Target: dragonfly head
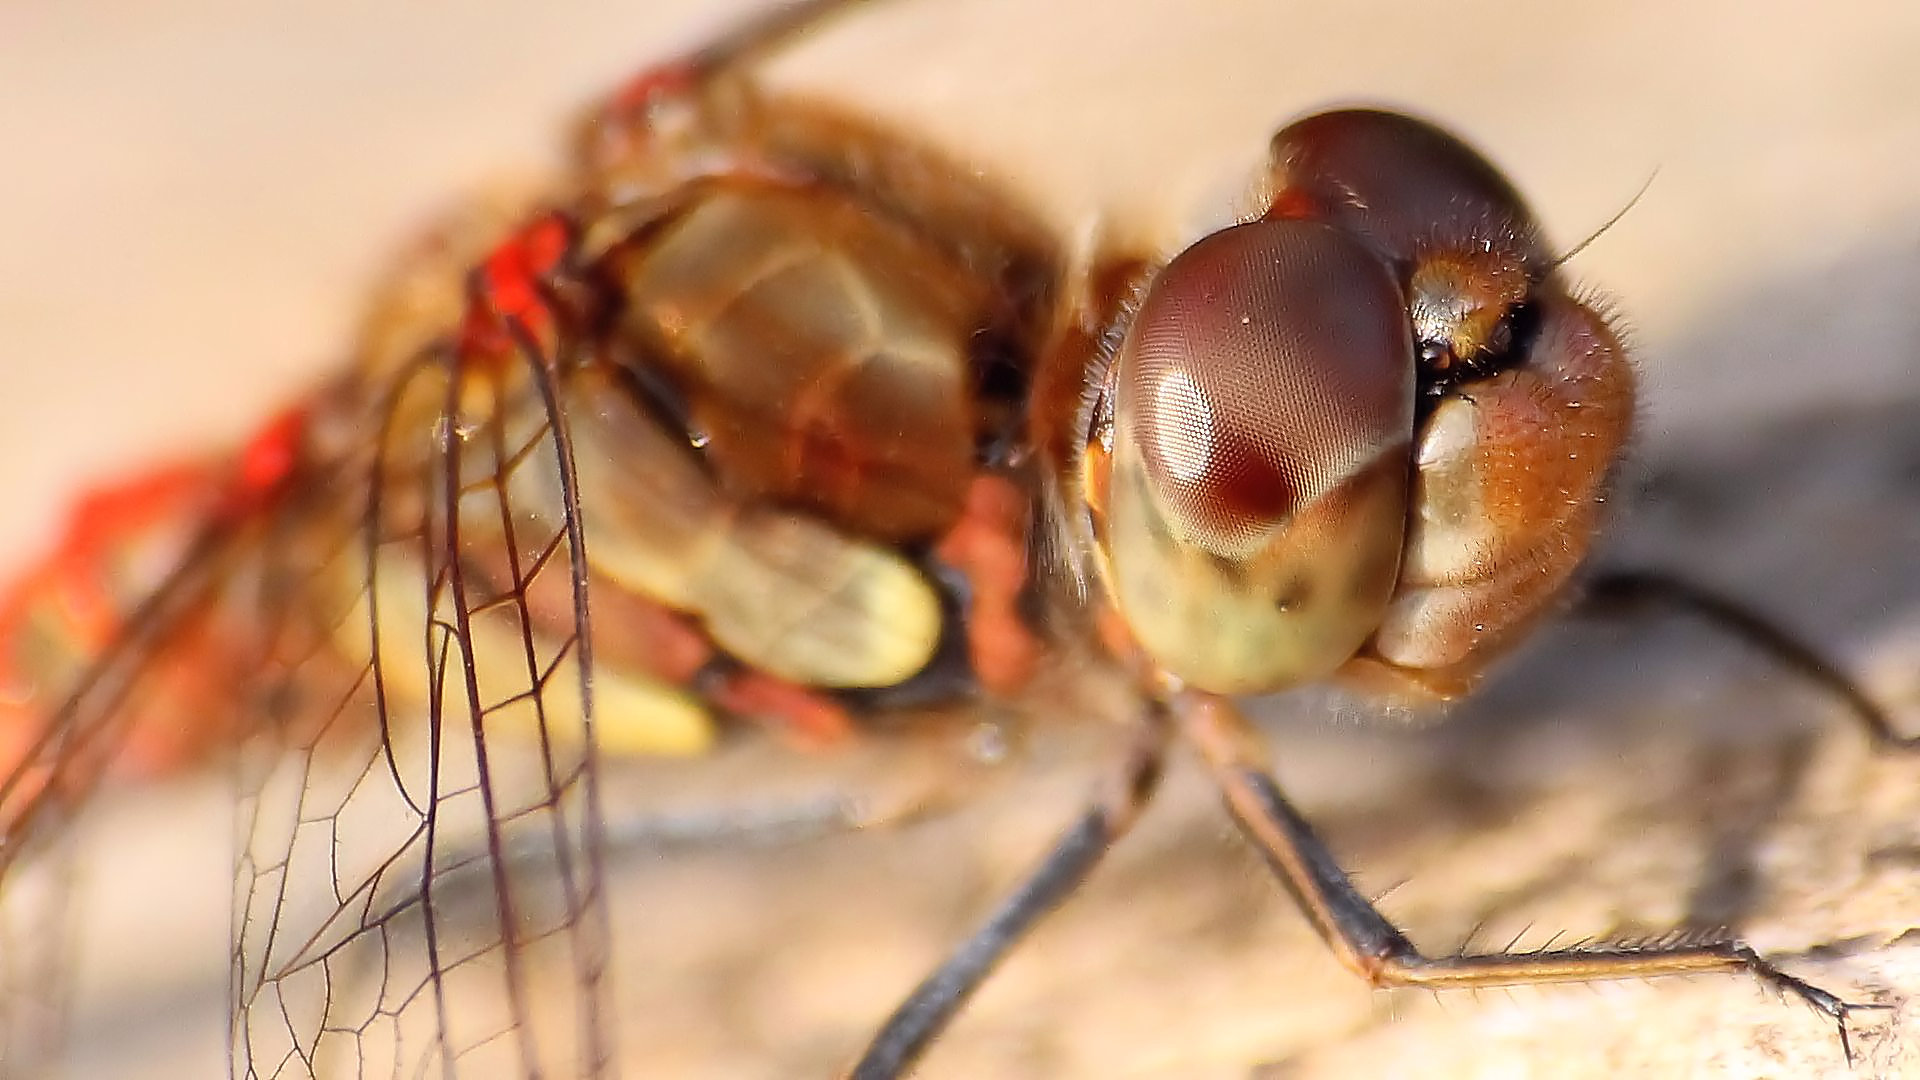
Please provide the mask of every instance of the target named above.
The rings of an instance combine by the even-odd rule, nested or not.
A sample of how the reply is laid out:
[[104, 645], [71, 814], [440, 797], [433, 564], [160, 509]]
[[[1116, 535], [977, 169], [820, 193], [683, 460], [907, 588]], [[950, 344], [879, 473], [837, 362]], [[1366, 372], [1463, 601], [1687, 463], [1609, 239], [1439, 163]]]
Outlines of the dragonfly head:
[[1209, 234], [1171, 260], [1143, 289], [1108, 364], [1099, 370], [1080, 476], [1110, 598], [1137, 647], [1166, 673], [1197, 689], [1221, 693], [1274, 692], [1336, 672], [1428, 696], [1453, 696], [1545, 610], [1584, 556], [1633, 414], [1633, 371], [1606, 307], [1569, 291], [1530, 211], [1502, 174], [1464, 142], [1424, 121], [1377, 110], [1345, 109], [1310, 116], [1282, 127], [1272, 142], [1258, 218]]

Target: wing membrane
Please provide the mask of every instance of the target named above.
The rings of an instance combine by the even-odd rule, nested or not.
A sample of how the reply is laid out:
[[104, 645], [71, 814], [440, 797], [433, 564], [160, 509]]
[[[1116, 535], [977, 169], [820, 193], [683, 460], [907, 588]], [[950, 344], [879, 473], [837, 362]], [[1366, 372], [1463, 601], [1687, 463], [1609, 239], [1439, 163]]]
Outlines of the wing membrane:
[[604, 959], [606, 952], [587, 651], [585, 570], [552, 369], [532, 351], [525, 366], [479, 363], [440, 348], [402, 375], [375, 408], [380, 436], [313, 491], [366, 493], [319, 511], [299, 542], [278, 547], [265, 593], [293, 601], [280, 625], [304, 625], [279, 644], [283, 665], [268, 696], [279, 712], [244, 751], [241, 853], [235, 893], [235, 1055], [248, 1076], [596, 1076], [608, 1069]]
[[0, 701], [0, 1076], [52, 1074], [63, 1054], [76, 930], [75, 881], [84, 870], [68, 838], [90, 798], [124, 758], [135, 757], [158, 729], [173, 747], [217, 738], [233, 715], [227, 707], [197, 708], [191, 657], [205, 644], [210, 614], [222, 599], [245, 531], [222, 522], [193, 528], [177, 548], [178, 565], [127, 616], [123, 630], [100, 651], [88, 656], [54, 634], [40, 641], [28, 621], [63, 599], [34, 592], [72, 588], [84, 594], [91, 581], [30, 578], [7, 617], [6, 661], [39, 681], [21, 701]]

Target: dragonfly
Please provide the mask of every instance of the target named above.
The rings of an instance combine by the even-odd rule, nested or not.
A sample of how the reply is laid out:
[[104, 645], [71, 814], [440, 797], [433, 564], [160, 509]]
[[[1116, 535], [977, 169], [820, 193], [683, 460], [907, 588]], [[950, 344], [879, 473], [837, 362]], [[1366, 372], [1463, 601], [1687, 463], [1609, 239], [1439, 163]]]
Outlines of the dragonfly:
[[[1730, 941], [1428, 959], [1355, 892], [1276, 784], [1230, 698], [1334, 674], [1419, 695], [1454, 696], [1549, 608], [1578, 564], [1634, 400], [1624, 351], [1606, 317], [1571, 293], [1517, 193], [1464, 144], [1425, 122], [1364, 110], [1304, 117], [1276, 135], [1261, 211], [1173, 256], [1108, 251], [1068, 266], [1045, 228], [932, 151], [856, 117], [764, 95], [751, 77], [757, 59], [841, 4], [791, 8], [631, 83], [584, 126], [574, 188], [540, 208], [436, 235], [402, 274], [348, 374], [268, 424], [230, 464], [148, 475], [93, 502], [55, 565], [29, 579], [13, 620], [18, 663], [68, 694], [26, 704], [4, 796], [8, 860], [46, 845], [118, 760], [183, 761], [240, 741], [244, 840], [236, 902], [234, 1053], [248, 1074], [409, 1070], [595, 1074], [611, 1061], [602, 791], [609, 754], [697, 752], [744, 728], [813, 744], [959, 698], [1018, 695], [1047, 651], [1078, 648], [1141, 696], [1116, 776], [1024, 890], [883, 1026], [857, 1074], [905, 1071], [1005, 950], [1088, 873], [1151, 796], [1170, 741], [1201, 750], [1237, 818], [1338, 952], [1375, 981], [1449, 985], [1704, 970], [1745, 970], [1846, 1023], [1853, 1006]], [[1710, 596], [1648, 578], [1611, 578], [1596, 595], [1677, 600], [1743, 632], [1819, 681], [1844, 686], [1820, 660]], [[1522, 459], [1488, 434], [1557, 392]], [[1441, 507], [1500, 482], [1521, 515]], [[715, 358], [770, 353], [820, 385], [785, 383], [763, 362], [728, 371]], [[1493, 574], [1445, 563], [1489, 543], [1520, 553]], [[1250, 262], [1283, 267], [1268, 294], [1234, 295]], [[1486, 475], [1512, 459], [1567, 464], [1495, 481]], [[1341, 299], [1288, 308], [1314, 289]]]

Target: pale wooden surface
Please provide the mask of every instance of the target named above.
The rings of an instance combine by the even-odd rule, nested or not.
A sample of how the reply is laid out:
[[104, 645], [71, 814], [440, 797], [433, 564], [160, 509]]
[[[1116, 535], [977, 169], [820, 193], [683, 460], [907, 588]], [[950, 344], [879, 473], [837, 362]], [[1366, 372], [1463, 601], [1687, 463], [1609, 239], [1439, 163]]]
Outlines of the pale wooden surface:
[[[1617, 550], [1689, 568], [1807, 627], [1892, 697], [1920, 692], [1920, 304], [1920, 122], [1919, 15], [1896, 3], [1805, 16], [1791, 4], [1618, 5], [1586, 15], [1489, 2], [1431, 6], [1057, 4], [1039, 21], [1012, 0], [879, 7], [802, 58], [793, 77], [863, 92], [1005, 178], [1033, 186], [1064, 223], [1194, 219], [1234, 188], [1273, 124], [1314, 104], [1360, 99], [1412, 104], [1483, 141], [1567, 242], [1607, 219], [1657, 170], [1647, 196], [1575, 266], [1618, 298], [1636, 334], [1650, 392]], [[0, 410], [0, 546], [12, 563], [51, 532], [55, 506], [88, 475], [238, 432], [341, 350], [365, 285], [416, 221], [493, 174], [536, 172], [569, 110], [629, 67], [718, 18], [694, 3], [428, 6], [330, 5], [291, 15], [224, 0], [159, 7], [97, 0], [0, 11], [0, 318], [11, 352]], [[1739, 921], [1761, 946], [1788, 954], [1840, 940], [1839, 955], [1790, 965], [1845, 992], [1902, 1001], [1920, 988], [1920, 951], [1897, 935], [1920, 923], [1920, 762], [1874, 762], [1809, 699], [1699, 631], [1643, 627], [1553, 636], [1445, 731], [1410, 735], [1292, 721], [1277, 732], [1283, 772], [1370, 887], [1425, 941], [1446, 948], [1487, 917], [1479, 942], [1659, 927], [1685, 914]], [[1580, 1075], [1916, 1075], [1914, 1007], [1863, 1026], [1863, 1065], [1847, 1073], [1820, 1021], [1732, 979], [1446, 996], [1370, 995], [1330, 962], [1185, 772], [1136, 838], [986, 993], [928, 1069], [931, 1075], [1234, 1076]], [[957, 817], [892, 835], [847, 837], [780, 851], [639, 859], [622, 874], [624, 1026], [647, 1074], [780, 1075], [827, 1068], [1040, 849], [1099, 763], [1099, 747], [1072, 747]], [[99, 819], [80, 1076], [205, 1076], [220, 1070], [227, 823], [218, 789], [131, 793]], [[723, 791], [720, 763], [682, 774], [699, 797]]]

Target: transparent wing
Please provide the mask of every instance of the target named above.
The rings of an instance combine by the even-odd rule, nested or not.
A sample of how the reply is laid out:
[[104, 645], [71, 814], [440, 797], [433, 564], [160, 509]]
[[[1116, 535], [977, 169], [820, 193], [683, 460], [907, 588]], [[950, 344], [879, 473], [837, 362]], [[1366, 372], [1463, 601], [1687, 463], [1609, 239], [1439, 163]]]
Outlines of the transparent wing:
[[[90, 800], [120, 761], [146, 759], [146, 767], [219, 739], [229, 710], [203, 707], [197, 684], [206, 671], [194, 662], [245, 537], [235, 522], [194, 523], [142, 533], [174, 568], [122, 617], [88, 605], [108, 568], [56, 557], [21, 581], [0, 616], [0, 666], [6, 671], [0, 695], [0, 1075], [38, 1076], [52, 1073], [64, 1053], [77, 930], [76, 880], [86, 870], [68, 838]], [[117, 630], [97, 648], [75, 639], [69, 615], [80, 609]]]
[[68, 969], [74, 950], [72, 908], [75, 866], [71, 850], [56, 849], [8, 874], [4, 892], [0, 892], [0, 1061], [3, 1075], [42, 1075], [52, 1070], [61, 1053], [71, 990]]
[[231, 969], [233, 1069], [241, 1076], [597, 1076], [608, 1070], [612, 1043], [604, 1009], [606, 943], [587, 638], [587, 582], [555, 351], [524, 337], [504, 349], [472, 350], [447, 344], [465, 298], [457, 284], [469, 252], [441, 249], [422, 271], [440, 282], [439, 302], [421, 305], [421, 290], [398, 289], [411, 337], [439, 343], [366, 354], [358, 371], [306, 403], [293, 473], [259, 504], [199, 503], [115, 541], [173, 570], [119, 580], [123, 560], [70, 556], [111, 632], [99, 642], [44, 632], [35, 620], [66, 582], [41, 574], [4, 619], [6, 656], [36, 680], [24, 700], [0, 699], [0, 1043], [8, 1076], [59, 1056], [72, 894], [70, 824], [122, 759], [202, 760], [208, 748], [237, 748], [239, 790]]
[[261, 596], [277, 629], [262, 706], [270, 720], [244, 748], [234, 919], [234, 1067], [242, 1076], [596, 1076], [610, 1067], [603, 973], [606, 942], [589, 692], [585, 573], [553, 370], [542, 364], [478, 362], [442, 348], [404, 369], [360, 410], [373, 426], [329, 474], [302, 489], [315, 508], [287, 519], [298, 527], [270, 540]]

